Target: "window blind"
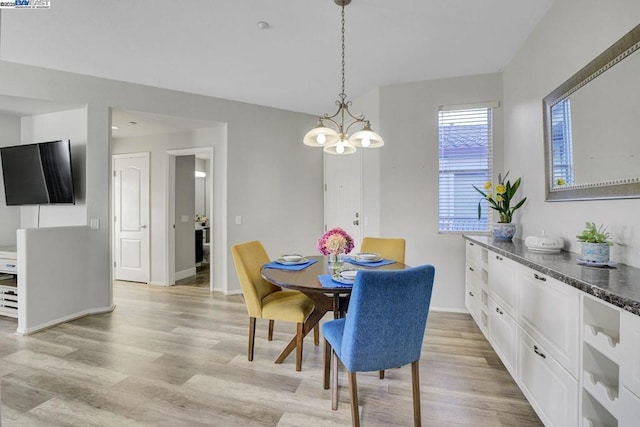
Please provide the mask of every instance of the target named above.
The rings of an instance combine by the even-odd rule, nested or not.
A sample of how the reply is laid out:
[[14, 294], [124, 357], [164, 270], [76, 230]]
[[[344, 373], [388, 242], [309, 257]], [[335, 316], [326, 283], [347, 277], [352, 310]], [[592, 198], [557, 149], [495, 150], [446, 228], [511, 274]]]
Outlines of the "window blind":
[[483, 197], [474, 189], [472, 185], [482, 189], [485, 182], [490, 181], [492, 176], [492, 105], [462, 107], [457, 109], [452, 107], [440, 107], [438, 125], [439, 131], [439, 232], [489, 231], [489, 214], [486, 201], [482, 201], [482, 217], [478, 219], [478, 203]]
[[551, 107], [551, 119], [553, 159], [553, 163], [552, 178], [555, 186], [572, 185], [574, 180], [573, 170], [571, 121], [570, 102], [568, 98]]

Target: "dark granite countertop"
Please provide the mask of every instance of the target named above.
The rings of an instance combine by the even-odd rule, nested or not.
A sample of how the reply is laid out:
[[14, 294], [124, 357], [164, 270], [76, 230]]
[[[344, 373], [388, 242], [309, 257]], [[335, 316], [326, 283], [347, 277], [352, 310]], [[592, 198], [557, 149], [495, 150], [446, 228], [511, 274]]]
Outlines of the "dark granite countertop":
[[632, 313], [640, 316], [640, 269], [622, 264], [618, 264], [613, 268], [607, 267], [603, 268], [578, 265], [575, 259], [579, 258], [579, 254], [565, 251], [558, 253], [538, 253], [527, 250], [523, 240], [515, 239], [509, 242], [494, 241], [492, 237], [484, 235], [463, 235], [465, 239], [504, 256], [533, 269]]

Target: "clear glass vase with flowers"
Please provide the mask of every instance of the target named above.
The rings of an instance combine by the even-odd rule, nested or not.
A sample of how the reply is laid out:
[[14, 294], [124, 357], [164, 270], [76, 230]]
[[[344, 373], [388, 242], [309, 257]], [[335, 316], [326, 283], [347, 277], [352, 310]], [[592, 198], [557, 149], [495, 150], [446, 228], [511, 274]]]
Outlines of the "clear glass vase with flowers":
[[341, 265], [341, 260], [340, 255], [349, 253], [354, 247], [354, 240], [346, 231], [339, 227], [335, 227], [325, 232], [318, 240], [317, 247], [320, 252], [328, 257], [329, 267], [333, 270], [338, 270]]

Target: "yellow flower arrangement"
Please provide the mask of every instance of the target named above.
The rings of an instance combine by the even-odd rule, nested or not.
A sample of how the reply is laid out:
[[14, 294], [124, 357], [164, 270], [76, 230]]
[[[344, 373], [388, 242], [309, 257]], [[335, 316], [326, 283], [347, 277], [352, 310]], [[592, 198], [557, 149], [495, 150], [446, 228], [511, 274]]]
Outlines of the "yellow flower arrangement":
[[[490, 180], [483, 185], [484, 192], [474, 185], [474, 189], [479, 192], [488, 203], [492, 209], [498, 211], [500, 223], [511, 223], [512, 219], [513, 213], [525, 203], [526, 197], [521, 200], [513, 207], [510, 206], [511, 202], [521, 183], [521, 178], [519, 178], [512, 184], [507, 179], [508, 171], [504, 176], [498, 175], [498, 184], [494, 187], [495, 197], [489, 190], [493, 189], [493, 184]], [[479, 201], [478, 206], [478, 218], [481, 218], [481, 204]]]

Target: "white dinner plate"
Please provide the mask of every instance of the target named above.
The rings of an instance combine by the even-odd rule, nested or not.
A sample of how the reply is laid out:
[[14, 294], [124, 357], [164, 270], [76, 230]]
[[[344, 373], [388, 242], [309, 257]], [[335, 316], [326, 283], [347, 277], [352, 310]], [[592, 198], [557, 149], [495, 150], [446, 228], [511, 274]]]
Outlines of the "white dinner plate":
[[382, 260], [383, 259], [377, 256], [374, 258], [369, 258], [371, 257], [365, 258], [360, 257], [360, 255], [357, 255], [355, 258], [356, 261], [363, 263], [373, 263], [378, 262]]
[[355, 280], [357, 272], [357, 270], [344, 270], [339, 273], [342, 279], [343, 278], [345, 280], [351, 281], [353, 282]]
[[279, 258], [275, 260], [275, 262], [284, 265], [298, 265], [307, 263], [310, 260], [307, 258], [302, 258], [301, 260], [297, 261], [287, 261], [283, 259]]
[[338, 273], [334, 273], [332, 276], [332, 279], [337, 282], [340, 283], [344, 284], [348, 284], [350, 285], [354, 283], [354, 280], [348, 280], [344, 278]]

